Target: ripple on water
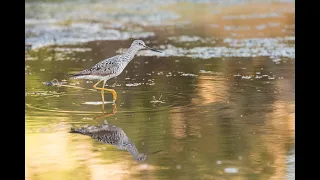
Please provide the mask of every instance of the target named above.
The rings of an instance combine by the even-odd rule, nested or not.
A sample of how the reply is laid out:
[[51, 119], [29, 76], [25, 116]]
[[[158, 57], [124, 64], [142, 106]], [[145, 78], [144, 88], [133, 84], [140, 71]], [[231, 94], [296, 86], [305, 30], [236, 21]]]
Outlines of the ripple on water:
[[[79, 106], [79, 104], [93, 106], [103, 105], [101, 100], [95, 101], [89, 101], [79, 102], [79, 100], [69, 101], [68, 100], [69, 104], [64, 104], [64, 106], [57, 106], [57, 102], [61, 101], [61, 95], [62, 95], [66, 98], [70, 99], [71, 97], [88, 96], [92, 95], [92, 92], [88, 91], [86, 91], [79, 93], [64, 93], [66, 92], [61, 93], [53, 92], [54, 93], [45, 92], [35, 95], [42, 100], [44, 99], [51, 98], [49, 102], [40, 105], [40, 106], [33, 104], [27, 103], [26, 107], [31, 109], [36, 110], [36, 113], [52, 113], [49, 115], [64, 113], [73, 114], [77, 115], [86, 114], [100, 114], [101, 112], [100, 108], [96, 109], [92, 111], [84, 110], [74, 110], [74, 106]], [[149, 100], [150, 105], [148, 109], [144, 108], [140, 109], [139, 108], [133, 111], [128, 111], [122, 108], [117, 110], [119, 114], [119, 112], [141, 113], [153, 111], [164, 111], [173, 107], [177, 107], [182, 106], [189, 103], [187, 96], [188, 96], [187, 90], [183, 89], [173, 91], [169, 92], [163, 92], [160, 97], [156, 96], [149, 96], [150, 102]], [[132, 89], [129, 93], [133, 93], [136, 99], [146, 99], [146, 94], [148, 94], [148, 91], [140, 91], [138, 87], [138, 89]], [[113, 104], [113, 101], [105, 101], [104, 104]], [[121, 107], [125, 104], [120, 102], [121, 103], [116, 106]], [[118, 96], [123, 96], [121, 92], [118, 92]], [[31, 96], [32, 94], [26, 94], [26, 96]], [[34, 98], [33, 96], [29, 98]], [[53, 94], [60, 94], [56, 95]], [[170, 101], [170, 103], [167, 102]]]
[[62, 107], [59, 109], [52, 107], [48, 107], [44, 105], [39, 107], [36, 106], [31, 104], [26, 104], [26, 107], [34, 110], [37, 110], [37, 113], [45, 112], [49, 113], [48, 112], [52, 113], [50, 114], [51, 116], [55, 114], [51, 114], [53, 113], [57, 113], [57, 114], [61, 113], [76, 114], [82, 115], [83, 114], [99, 114], [102, 112], [100, 111], [85, 111], [69, 110], [65, 108], [64, 110]]
[[65, 94], [65, 92], [49, 91], [27, 91], [29, 92], [25, 92], [25, 96], [38, 97], [48, 98], [51, 97], [59, 97]]

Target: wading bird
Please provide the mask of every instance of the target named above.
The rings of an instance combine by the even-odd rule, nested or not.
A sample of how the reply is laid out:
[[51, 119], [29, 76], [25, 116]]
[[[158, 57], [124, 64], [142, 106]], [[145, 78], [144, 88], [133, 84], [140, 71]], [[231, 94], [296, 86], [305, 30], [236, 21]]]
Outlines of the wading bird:
[[[104, 91], [108, 91], [112, 93], [113, 95], [113, 100], [114, 104], [117, 98], [117, 94], [115, 90], [113, 89], [108, 89], [104, 88], [106, 81], [119, 75], [120, 75], [127, 65], [134, 57], [139, 50], [143, 49], [147, 49], [162, 53], [159, 51], [151, 48], [145, 45], [145, 43], [141, 40], [134, 40], [129, 49], [124, 53], [104, 60], [98, 63], [92, 67], [79, 72], [74, 74], [69, 74], [68, 76], [72, 79], [79, 79], [100, 80], [92, 87], [97, 90], [101, 90], [102, 101], [104, 104]], [[96, 86], [103, 81], [103, 84], [101, 88]]]

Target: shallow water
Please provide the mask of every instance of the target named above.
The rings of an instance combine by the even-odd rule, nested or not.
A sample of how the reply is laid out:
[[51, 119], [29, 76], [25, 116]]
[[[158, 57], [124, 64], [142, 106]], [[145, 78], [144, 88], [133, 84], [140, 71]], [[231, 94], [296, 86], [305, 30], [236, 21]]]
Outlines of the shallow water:
[[[100, 1], [76, 3], [72, 1], [46, 3], [26, 2], [26, 43], [33, 45], [32, 49], [26, 52], [25, 66], [26, 88], [26, 179], [84, 179], [281, 179], [294, 179], [295, 147], [295, 83], [294, 79], [295, 59], [294, 9], [293, 3], [271, 3], [259, 1], [255, 4], [237, 4], [228, 2], [217, 4], [204, 1], [172, 1], [167, 5], [156, 1], [149, 3], [144, 1], [138, 6], [131, 2], [128, 7], [139, 9], [141, 14], [122, 7], [123, 1], [118, 1], [111, 7], [112, 1]], [[133, 41], [129, 38], [143, 39], [147, 45], [165, 52], [161, 54], [142, 50], [129, 64], [121, 75], [107, 82], [109, 88], [114, 88], [118, 94], [118, 99], [115, 105], [111, 104], [112, 96], [109, 92], [105, 94], [106, 104], [102, 105], [100, 92], [91, 89], [97, 81], [77, 80], [70, 80], [64, 75], [87, 68], [104, 59], [125, 51]], [[119, 150], [116, 146], [104, 144], [87, 136], [69, 133], [70, 129], [102, 125], [104, 120], [122, 130], [140, 152], [148, 155], [145, 161], [136, 161], [127, 150]], [[43, 83], [57, 79], [61, 86], [49, 86]], [[86, 19], [76, 15], [86, 9]], [[245, 11], [243, 6], [253, 6]]]

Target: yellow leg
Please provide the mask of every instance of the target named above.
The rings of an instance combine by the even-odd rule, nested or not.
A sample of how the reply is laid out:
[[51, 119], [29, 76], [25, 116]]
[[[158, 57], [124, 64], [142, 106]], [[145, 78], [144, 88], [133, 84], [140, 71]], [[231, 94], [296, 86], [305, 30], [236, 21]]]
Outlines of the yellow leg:
[[106, 81], [104, 81], [103, 84], [101, 91], [102, 101], [104, 106], [104, 88]]
[[113, 104], [113, 111], [111, 113], [107, 113], [105, 114], [103, 110], [102, 115], [94, 117], [95, 121], [96, 120], [107, 117], [115, 115], [117, 112], [117, 108], [116, 104]]
[[[101, 80], [97, 82], [93, 87], [94, 89], [101, 90], [102, 104], [104, 104], [104, 89], [102, 88], [95, 87], [103, 80]], [[105, 80], [104, 82], [102, 87], [104, 87], [105, 83]]]
[[96, 86], [102, 81], [104, 81], [102, 80], [98, 81], [93, 87], [94, 89], [98, 89], [97, 88]]
[[95, 87], [102, 81], [104, 80], [100, 80], [100, 81], [96, 83], [93, 87], [94, 89], [101, 90], [102, 100], [104, 104], [104, 91], [108, 91], [112, 93], [113, 97], [113, 101], [115, 102], [117, 98], [117, 94], [115, 90], [111, 89], [108, 89], [104, 88], [106, 81], [104, 81], [102, 88]]
[[93, 87], [94, 89], [98, 89], [96, 86], [102, 81], [104, 80], [101, 80], [97, 82]]

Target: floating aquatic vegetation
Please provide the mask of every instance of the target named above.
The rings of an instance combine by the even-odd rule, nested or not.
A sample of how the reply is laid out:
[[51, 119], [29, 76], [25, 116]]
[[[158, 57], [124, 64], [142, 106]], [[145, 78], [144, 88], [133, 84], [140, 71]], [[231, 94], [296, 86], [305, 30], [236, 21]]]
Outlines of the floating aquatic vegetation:
[[34, 34], [34, 36], [26, 38], [26, 43], [32, 44], [33, 49], [39, 48], [44, 46], [55, 45], [64, 45], [77, 44], [97, 40], [126, 40], [132, 38], [145, 38], [150, 36], [154, 36], [154, 32], [129, 32], [112, 29], [104, 28], [102, 24], [75, 23], [69, 26], [40, 25], [33, 27], [26, 27], [25, 34]]
[[276, 27], [280, 26], [280, 22], [268, 22], [268, 24], [267, 22], [268, 26], [272, 27]]
[[253, 77], [251, 76], [241, 76], [242, 79], [251, 79]]
[[90, 48], [72, 48], [60, 47], [57, 47], [53, 48], [53, 50], [67, 53], [68, 54], [72, 53], [73, 52], [87, 52], [93, 50]]
[[240, 31], [249, 30], [252, 28], [249, 26], [233, 26], [227, 25], [223, 27], [225, 28], [224, 29], [228, 31]]
[[[86, 21], [103, 22], [111, 25], [115, 28], [119, 28], [133, 23], [151, 25], [168, 22], [170, 20], [179, 18], [180, 16], [170, 11], [166, 11], [160, 8], [161, 5], [167, 5], [175, 2], [169, 1], [154, 1], [151, 3], [147, 1], [143, 1], [138, 3], [135, 1], [97, 1], [93, 2], [91, 1], [73, 2], [67, 1], [69, 2], [49, 3], [25, 3], [27, 21], [25, 23], [32, 24], [42, 24], [47, 23], [46, 18], [50, 23], [69, 24], [73, 21]], [[124, 2], [127, 6], [122, 6]]]
[[156, 99], [155, 95], [154, 97], [153, 95], [153, 100], [149, 102], [152, 103], [153, 105], [165, 103], [165, 101], [161, 100], [162, 96], [161, 94], [159, 98], [160, 99]]
[[59, 92], [59, 93], [56, 91], [33, 91], [35, 92], [28, 91], [30, 92], [25, 92], [25, 96], [53, 96], [58, 97], [63, 94], [66, 92]]
[[260, 19], [269, 18], [278, 17], [282, 16], [282, 14], [278, 12], [271, 12], [269, 13], [263, 13], [259, 14], [255, 13], [251, 14], [233, 15], [229, 15], [223, 16], [221, 18], [226, 20], [241, 19]]
[[169, 71], [167, 75], [166, 73], [166, 77], [172, 76], [172, 73], [170, 72]]
[[66, 82], [60, 82], [56, 79], [51, 80], [53, 81], [43, 82], [44, 85], [49, 86], [59, 86], [63, 84], [66, 84]]
[[[154, 32], [145, 32], [142, 27], [149, 26], [185, 24], [189, 22], [172, 23], [172, 21], [180, 18], [181, 16], [171, 11], [167, 11], [158, 7], [164, 3], [159, 1], [154, 1], [153, 3], [145, 2], [139, 2], [139, 3], [127, 1], [125, 8], [122, 1], [112, 1], [80, 2], [69, 2], [49, 3], [25, 2], [25, 43], [32, 45], [33, 50], [34, 49], [45, 46], [54, 45], [75, 44], [98, 40], [126, 40], [132, 38], [144, 38], [154, 36]], [[166, 4], [166, 5], [170, 4], [169, 0]]]
[[145, 83], [129, 83], [131, 84], [126, 84], [127, 87], [138, 86], [142, 85], [143, 84]]
[[[293, 37], [281, 37], [277, 38], [263, 38], [237, 39], [227, 38], [222, 41], [226, 44], [226, 46], [204, 47], [196, 47], [189, 49], [174, 46], [170, 44], [165, 45], [161, 45], [156, 49], [161, 49], [162, 53], [158, 53], [151, 51], [140, 51], [136, 54], [139, 56], [161, 56], [165, 57], [172, 56], [183, 56], [195, 58], [207, 59], [211, 58], [232, 57], [249, 57], [268, 56], [272, 58], [276, 58], [283, 57], [295, 59], [295, 45], [288, 42], [296, 39]], [[117, 51], [119, 53], [125, 51], [125, 48]]]
[[37, 58], [35, 57], [29, 56], [31, 55], [26, 54], [25, 59], [26, 60], [37, 60]]
[[75, 83], [70, 83], [71, 86], [74, 86], [80, 84], [79, 82], [73, 82]]
[[265, 29], [266, 27], [266, 25], [262, 24], [260, 25], [255, 26], [256, 29], [261, 30]]
[[216, 72], [212, 71], [200, 70], [199, 73], [204, 74], [216, 75], [220, 75], [224, 73], [220, 72]]
[[198, 41], [202, 43], [210, 43], [214, 44], [216, 42], [212, 39], [214, 38], [203, 38], [196, 36], [191, 36], [181, 35], [183, 36], [173, 37], [169, 37], [168, 39], [175, 42], [196, 42]]
[[183, 76], [192, 76], [190, 77], [199, 76], [194, 74], [188, 73], [184, 73], [180, 75]]
[[224, 171], [226, 173], [238, 173], [239, 172], [238, 168], [225, 168]]
[[246, 75], [237, 74], [233, 75], [234, 77], [235, 78], [241, 78], [242, 80], [246, 80], [261, 79], [266, 79], [271, 80], [275, 79], [275, 77], [273, 74], [272, 76], [264, 74], [265, 75], [259, 75], [261, 74], [257, 75], [258, 74], [254, 75]]
[[241, 39], [237, 39], [227, 38], [222, 41], [231, 47], [256, 47], [275, 48], [289, 46], [294, 46], [289, 44], [288, 45], [287, 41], [293, 40], [294, 42], [295, 38], [294, 36], [288, 36], [286, 37], [268, 38], [253, 38]]

